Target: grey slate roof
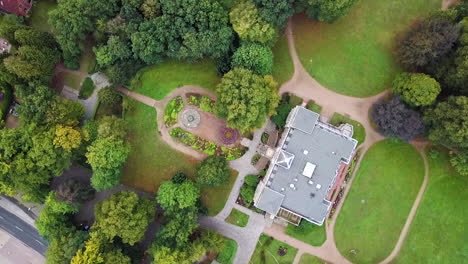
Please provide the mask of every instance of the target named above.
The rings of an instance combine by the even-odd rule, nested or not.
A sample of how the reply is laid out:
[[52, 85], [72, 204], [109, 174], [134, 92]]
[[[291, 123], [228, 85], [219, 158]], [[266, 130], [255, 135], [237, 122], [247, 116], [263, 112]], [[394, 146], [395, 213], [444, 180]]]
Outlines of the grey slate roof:
[[[319, 115], [302, 107], [297, 107], [292, 111], [284, 136], [288, 138], [283, 145], [277, 147], [295, 156], [289, 168], [277, 165], [279, 160], [272, 160], [272, 173], [266, 176], [267, 181], [265, 189], [256, 201], [255, 206], [272, 214], [276, 215], [280, 207], [284, 208], [314, 223], [321, 225], [326, 217], [331, 204], [327, 199], [329, 188], [334, 184], [338, 170], [342, 163], [348, 163], [357, 144], [356, 140], [342, 135], [340, 131], [333, 127], [318, 121]], [[304, 176], [303, 171], [308, 162], [317, 166], [311, 178]], [[270, 190], [285, 196], [281, 203], [272, 195]]]
[[277, 214], [280, 208], [284, 198], [284, 195], [277, 192], [269, 188], [265, 188], [262, 193], [262, 198], [259, 202], [257, 206], [258, 207], [267, 212], [273, 215]]

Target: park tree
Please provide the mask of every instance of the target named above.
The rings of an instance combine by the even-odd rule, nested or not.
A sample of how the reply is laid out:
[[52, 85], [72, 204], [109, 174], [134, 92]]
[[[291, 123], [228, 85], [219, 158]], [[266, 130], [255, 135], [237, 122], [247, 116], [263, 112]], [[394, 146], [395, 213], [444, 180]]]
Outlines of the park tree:
[[122, 98], [122, 97], [111, 85], [110, 87], [106, 87], [102, 89], [98, 92], [99, 102], [100, 103], [104, 105], [112, 105], [121, 102]]
[[420, 73], [401, 73], [394, 79], [393, 84], [394, 92], [400, 95], [403, 101], [404, 101], [410, 105], [418, 107], [423, 106], [427, 106], [435, 103], [437, 97], [441, 91], [440, 84], [434, 79], [428, 75]]
[[125, 40], [117, 36], [110, 36], [106, 44], [93, 49], [96, 55], [96, 60], [99, 66], [103, 67], [114, 64], [118, 60], [124, 60], [132, 56], [132, 52], [129, 43]]
[[253, 0], [253, 1], [257, 7], [258, 12], [265, 21], [274, 26], [278, 28], [283, 28], [288, 20], [294, 13], [294, 4], [295, 0]]
[[161, 184], [158, 190], [156, 198], [161, 207], [167, 212], [177, 212], [186, 209], [196, 208], [197, 199], [198, 200], [200, 196], [200, 190], [191, 180], [187, 180], [181, 183], [175, 183], [171, 181], [166, 181]]
[[224, 156], [210, 156], [198, 164], [197, 163], [196, 171], [197, 183], [203, 186], [216, 187], [227, 183], [229, 179], [230, 171], [229, 166]]
[[117, 4], [121, 1], [115, 0], [102, 1], [100, 0], [70, 0], [68, 1], [59, 1], [57, 6], [58, 7], [49, 12], [49, 18], [48, 23], [51, 25], [57, 40], [62, 50], [66, 66], [72, 68], [78, 68], [78, 60], [84, 48], [82, 43], [88, 34], [95, 29], [97, 20], [104, 19], [114, 16], [119, 9]]
[[389, 100], [381, 100], [374, 105], [371, 111], [371, 118], [378, 128], [381, 134], [387, 137], [394, 137], [406, 141], [411, 141], [417, 136], [424, 134], [425, 127], [421, 115], [417, 112], [407, 107], [398, 96], [396, 96]]
[[305, 3], [306, 11], [307, 15], [311, 18], [323, 22], [332, 23], [344, 16], [349, 12], [352, 7], [358, 0], [306, 0], [306, 5]]
[[55, 198], [56, 200], [64, 202], [71, 204], [81, 204], [93, 199], [95, 193], [94, 189], [92, 189], [90, 185], [76, 179], [67, 179], [58, 185]]
[[459, 174], [464, 176], [468, 176], [468, 151], [466, 150], [462, 150], [457, 152], [451, 151], [450, 154], [450, 162], [451, 164]]
[[44, 48], [45, 47], [52, 51], [57, 52], [58, 45], [53, 35], [48, 32], [44, 32], [30, 27], [24, 28], [22, 27], [14, 32], [14, 37], [17, 43], [22, 46], [31, 46]]
[[65, 202], [59, 201], [55, 199], [55, 192], [51, 191], [47, 197], [44, 208], [41, 211], [35, 223], [37, 229], [40, 235], [49, 241], [60, 238], [62, 236], [75, 231], [71, 224], [71, 214], [78, 212], [78, 206], [70, 204]]
[[46, 264], [60, 264], [69, 263], [78, 250], [82, 249], [86, 240], [88, 239], [88, 233], [83, 231], [71, 231], [56, 238], [52, 239], [47, 249], [46, 254]]
[[435, 107], [429, 109], [425, 112], [424, 117], [429, 129], [429, 139], [434, 142], [451, 147], [458, 148], [468, 148], [468, 97], [462, 96], [452, 96], [446, 100], [438, 103]]
[[460, 34], [460, 29], [458, 25], [446, 19], [440, 18], [429, 18], [418, 25], [412, 28], [407, 32], [403, 36], [397, 47], [396, 54], [398, 60], [406, 69], [410, 70], [423, 69], [429, 65], [437, 63], [452, 50]]
[[187, 209], [177, 212], [169, 212], [169, 214], [165, 213], [166, 217], [170, 220], [166, 223], [163, 226], [156, 236], [158, 242], [164, 245], [168, 246], [172, 248], [184, 248], [189, 244], [190, 240], [190, 236], [196, 231], [199, 226], [198, 221], [198, 215], [197, 210], [191, 209]]
[[55, 125], [73, 126], [77, 126], [82, 119], [83, 119], [85, 114], [85, 110], [83, 106], [80, 102], [68, 100], [68, 99], [57, 96], [55, 96], [53, 101], [51, 102], [50, 107], [47, 111], [45, 119], [45, 123], [52, 126]]
[[154, 202], [145, 198], [139, 198], [137, 194], [131, 191], [122, 191], [112, 195], [106, 200], [97, 204], [95, 208], [96, 225], [92, 228], [96, 228], [110, 240], [117, 236], [121, 238], [123, 242], [132, 245], [141, 240], [143, 237], [147, 227], [154, 218], [156, 207]]
[[246, 69], [236, 68], [223, 76], [221, 83], [217, 86], [216, 91], [218, 95], [218, 100], [216, 101], [215, 110], [218, 116], [227, 120], [228, 126], [246, 132], [262, 126], [266, 117], [272, 115], [278, 103], [279, 99], [276, 92], [277, 88], [277, 84], [271, 76], [259, 76]]
[[218, 1], [202, 0], [159, 0], [163, 14], [140, 24], [137, 32], [133, 33], [131, 37], [133, 52], [143, 61], [148, 64], [152, 64], [160, 62], [165, 57], [180, 59], [196, 60], [204, 57], [219, 58], [228, 50], [232, 35], [232, 30], [228, 24], [228, 18], [227, 11], [222, 7]]
[[232, 68], [238, 67], [247, 69], [252, 71], [259, 75], [267, 75], [272, 73], [273, 67], [273, 53], [270, 47], [256, 43], [245, 43], [238, 49], [235, 52], [232, 59]]
[[116, 116], [106, 116], [98, 120], [98, 125], [97, 129], [98, 137], [101, 138], [112, 138], [122, 140], [126, 139], [125, 138], [127, 133], [126, 128], [126, 123], [123, 119], [115, 117]]
[[150, 19], [155, 18], [155, 17], [160, 15], [161, 9], [160, 11], [161, 7], [159, 1], [160, 0], [144, 0], [140, 8], [141, 11], [146, 19]]
[[72, 127], [68, 126], [66, 126], [58, 125], [55, 129], [55, 137], [53, 141], [54, 146], [63, 148], [66, 152], [71, 152], [71, 151], [80, 147], [82, 138], [81, 137], [81, 132], [76, 129]]
[[111, 137], [106, 138], [99, 138], [90, 145], [87, 150], [86, 156], [88, 164], [90, 164], [93, 170], [93, 175], [91, 179], [91, 183], [94, 188], [99, 191], [109, 189], [115, 186], [120, 182], [121, 174], [121, 169], [128, 156], [129, 151], [129, 147], [122, 139], [118, 139]]
[[277, 38], [277, 34], [276, 30], [273, 26], [263, 19], [263, 18], [259, 13], [259, 11], [253, 2], [249, 0], [242, 0], [237, 3], [231, 11], [229, 15], [232, 26], [234, 30], [239, 36], [241, 40], [251, 42], [257, 42], [263, 44], [272, 46], [275, 42]]
[[110, 66], [105, 69], [105, 73], [109, 79], [112, 83], [117, 84], [127, 85], [129, 82], [143, 65], [143, 61], [133, 58], [122, 61], [118, 61], [113, 65]]
[[90, 238], [86, 242], [84, 248], [79, 249], [76, 254], [72, 259], [70, 263], [73, 264], [106, 264], [110, 263], [114, 264], [130, 264], [131, 260], [129, 256], [124, 255], [119, 247], [114, 244], [112, 244], [104, 237], [102, 233], [95, 231], [90, 234]]
[[45, 121], [48, 112], [51, 106], [54, 102], [54, 98], [55, 94], [49, 87], [43, 85], [39, 85], [31, 89], [30, 87], [21, 85], [16, 87], [16, 95], [22, 99], [22, 104], [18, 107], [18, 111], [19, 115], [21, 121], [25, 123], [34, 123], [43, 124]]

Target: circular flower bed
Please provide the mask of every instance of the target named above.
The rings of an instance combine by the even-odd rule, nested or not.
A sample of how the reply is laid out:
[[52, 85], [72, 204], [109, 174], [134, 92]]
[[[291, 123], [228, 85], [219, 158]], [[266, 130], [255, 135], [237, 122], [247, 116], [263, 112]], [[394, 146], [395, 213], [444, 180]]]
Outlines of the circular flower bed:
[[239, 132], [237, 130], [227, 127], [225, 127], [220, 130], [220, 138], [223, 143], [229, 145], [234, 143], [238, 140], [239, 136]]

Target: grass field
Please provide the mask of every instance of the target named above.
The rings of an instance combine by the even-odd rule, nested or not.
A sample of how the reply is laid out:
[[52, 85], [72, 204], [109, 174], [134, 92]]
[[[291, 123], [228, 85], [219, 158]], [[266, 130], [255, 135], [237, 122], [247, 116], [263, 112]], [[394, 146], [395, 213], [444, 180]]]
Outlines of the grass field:
[[96, 66], [96, 58], [94, 53], [92, 49], [94, 44], [92, 39], [87, 38], [84, 43], [84, 47], [85, 47], [80, 59], [79, 64], [79, 71], [85, 73], [89, 73], [89, 74], [93, 73]]
[[337, 247], [342, 255], [354, 263], [377, 263], [389, 255], [395, 245], [422, 183], [424, 175], [424, 165], [422, 157], [411, 145], [395, 140], [388, 139], [377, 143], [369, 149], [364, 158], [356, 175], [335, 226], [335, 239]]
[[161, 64], [145, 68], [134, 78], [136, 78], [132, 83], [132, 90], [160, 101], [162, 99], [173, 90], [184, 85], [197, 85], [212, 91], [214, 91], [216, 86], [220, 79], [217, 74], [215, 63], [211, 60], [206, 60], [193, 64], [173, 60], [169, 60]]
[[34, 1], [33, 7], [32, 8], [30, 12], [30, 16], [28, 20], [28, 24], [37, 29], [43, 31], [51, 32], [51, 28], [48, 23], [48, 12], [54, 9], [57, 5], [56, 1], [52, 0], [42, 0], [38, 1]]
[[[128, 139], [131, 145], [131, 150], [123, 171], [122, 183], [145, 191], [155, 193], [162, 181], [171, 179], [175, 172], [182, 171], [192, 178], [195, 170], [195, 165], [197, 161], [173, 149], [160, 139], [157, 129], [157, 118], [155, 109], [138, 102], [125, 98], [128, 109], [124, 114], [124, 118], [128, 125], [129, 131], [129, 135]], [[209, 215], [216, 215], [224, 206], [237, 176], [237, 171], [232, 171], [228, 184], [214, 188], [203, 188], [201, 194], [203, 203], [208, 207]]]
[[[271, 237], [262, 234], [260, 237], [255, 250], [249, 264], [292, 264], [294, 259], [297, 252], [297, 249], [290, 246], [282, 242], [276, 240]], [[286, 253], [284, 256], [280, 256], [279, 254], [280, 247], [286, 249]]]
[[65, 85], [69, 86], [71, 88], [76, 90], [80, 90], [81, 84], [81, 77], [78, 75], [68, 72], [63, 72], [59, 73], [63, 79]]
[[326, 235], [325, 226], [317, 226], [309, 222], [305, 221], [301, 221], [300, 225], [298, 226], [291, 225], [291, 224], [287, 226], [286, 233], [288, 235], [304, 242], [313, 246], [320, 246], [324, 243], [326, 239]]
[[377, 94], [390, 86], [393, 78], [400, 70], [393, 57], [392, 52], [397, 34], [405, 30], [417, 20], [426, 16], [431, 12], [440, 8], [441, 0], [359, 0], [348, 15], [333, 24], [319, 23], [315, 22], [303, 15], [297, 15], [294, 19], [294, 33], [298, 54], [305, 69], [325, 87], [342, 94], [359, 97], [365, 97]]
[[411, 264], [415, 263], [438, 264], [466, 263], [468, 256], [468, 229], [466, 228], [468, 224], [468, 211], [466, 207], [466, 201], [468, 201], [468, 178], [459, 175], [454, 171], [449, 162], [449, 158], [446, 151], [440, 149], [440, 155], [431, 157], [429, 154], [430, 177], [429, 183], [406, 240], [398, 257], [393, 263], [398, 264]]
[[366, 133], [365, 129], [362, 125], [362, 124], [338, 113], [334, 113], [330, 121], [331, 124], [335, 126], [339, 126], [340, 124], [347, 123], [353, 125], [354, 132], [353, 137], [354, 138], [358, 141], [358, 146], [364, 142], [366, 137]]
[[226, 222], [242, 227], [244, 227], [248, 224], [249, 216], [240, 211], [236, 209], [232, 209], [232, 210], [229, 216], [226, 218]]
[[300, 260], [299, 264], [325, 264], [328, 263], [319, 258], [318, 257], [307, 254], [303, 254], [303, 255]]
[[232, 264], [236, 255], [237, 250], [238, 246], [236, 242], [234, 240], [226, 238], [225, 242], [221, 251], [220, 251], [216, 260], [221, 264]]
[[273, 46], [274, 62], [273, 70], [272, 74], [279, 85], [291, 79], [294, 71], [294, 66], [292, 60], [290, 56], [288, 43], [286, 35], [282, 34], [280, 37], [274, 47]]

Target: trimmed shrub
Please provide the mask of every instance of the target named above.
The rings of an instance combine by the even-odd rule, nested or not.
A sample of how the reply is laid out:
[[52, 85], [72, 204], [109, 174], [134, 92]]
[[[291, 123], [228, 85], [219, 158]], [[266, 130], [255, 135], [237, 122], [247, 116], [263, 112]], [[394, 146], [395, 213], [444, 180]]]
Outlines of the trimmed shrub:
[[244, 180], [245, 184], [252, 187], [256, 187], [258, 184], [260, 180], [258, 176], [256, 175], [247, 175]]
[[87, 77], [83, 82], [79, 93], [79, 97], [82, 99], [86, 99], [90, 97], [93, 93], [95, 88], [96, 88], [94, 83], [92, 79], [89, 77]]

